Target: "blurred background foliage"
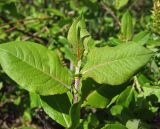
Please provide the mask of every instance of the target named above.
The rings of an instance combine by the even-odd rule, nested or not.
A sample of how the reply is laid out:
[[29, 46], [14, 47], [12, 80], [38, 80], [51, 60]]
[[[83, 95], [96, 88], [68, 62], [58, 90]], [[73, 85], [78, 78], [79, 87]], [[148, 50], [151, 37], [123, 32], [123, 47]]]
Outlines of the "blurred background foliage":
[[[68, 66], [67, 59], [71, 59], [67, 39], [67, 33], [73, 20], [83, 12], [86, 22], [88, 30], [95, 41], [95, 45], [100, 47], [105, 45], [114, 46], [122, 43], [131, 42], [135, 42], [145, 46], [155, 52], [155, 55], [149, 63], [139, 73], [134, 79], [134, 83], [138, 88], [138, 92], [133, 92], [133, 97], [129, 98], [128, 105], [130, 105], [127, 109], [120, 99], [126, 98], [131, 89], [127, 88], [128, 89], [123, 88], [117, 92], [122, 96], [115, 102], [113, 100], [114, 106], [108, 109], [104, 109], [103, 102], [101, 109], [96, 110], [93, 107], [97, 105], [87, 104], [92, 106], [81, 111], [86, 120], [83, 123], [83, 128], [95, 129], [99, 129], [108, 119], [114, 121], [119, 121], [123, 123], [127, 121], [127, 127], [130, 129], [139, 129], [138, 127], [131, 128], [131, 124], [141, 123], [146, 128], [152, 128], [149, 126], [153, 125], [159, 127], [158, 123], [160, 123], [160, 115], [159, 111], [160, 101], [160, 0], [82, 0], [0, 0], [0, 43], [12, 41], [32, 41], [43, 44], [51, 49], [57, 49], [62, 52], [62, 57], [64, 57], [64, 63]], [[28, 92], [21, 89], [14, 82], [8, 78], [1, 69], [0, 74], [0, 126], [2, 129], [13, 128], [20, 128], [24, 126], [31, 126], [38, 129], [45, 128], [49, 129], [51, 128], [56, 129], [63, 128], [57, 124], [46, 115], [41, 108], [36, 108], [40, 105], [37, 96], [34, 94], [28, 94]], [[126, 112], [132, 116], [132, 121], [126, 114]], [[125, 28], [129, 28], [126, 34], [125, 32]], [[122, 104], [125, 108], [125, 109], [122, 109]]]

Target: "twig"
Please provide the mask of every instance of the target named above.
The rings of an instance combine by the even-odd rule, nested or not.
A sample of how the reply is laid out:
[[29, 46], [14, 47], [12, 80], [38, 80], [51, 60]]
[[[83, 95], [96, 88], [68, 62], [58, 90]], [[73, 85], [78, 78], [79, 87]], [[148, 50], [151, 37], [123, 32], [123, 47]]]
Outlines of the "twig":
[[[46, 27], [42, 29], [38, 32], [33, 33], [32, 35], [34, 36], [38, 36], [38, 33], [41, 32], [41, 33], [46, 31]], [[31, 39], [29, 38], [33, 38], [30, 36], [24, 36], [26, 37], [22, 38], [22, 41], [25, 41]]]
[[8, 22], [6, 23], [8, 25], [7, 23], [9, 23], [9, 25], [12, 27], [4, 32], [9, 32], [14, 30], [22, 33], [23, 34], [24, 34], [28, 36], [41, 43], [47, 44], [48, 42], [48, 40], [46, 39], [33, 34], [31, 32], [27, 32], [18, 28], [19, 27], [14, 26], [14, 22], [9, 22], [9, 20], [3, 16], [0, 15], [0, 17], [4, 22]]
[[135, 90], [136, 88], [139, 93], [143, 93], [143, 90], [141, 86], [138, 81], [137, 76], [134, 76], [134, 80], [133, 85], [135, 88]]
[[41, 43], [47, 44], [48, 42], [46, 39], [33, 34], [30, 32], [26, 32], [17, 28], [16, 27], [16, 31], [20, 32], [28, 36], [29, 36], [35, 40]]
[[107, 11], [105, 12], [108, 12], [113, 18], [118, 26], [119, 28], [121, 25], [119, 18], [114, 14], [114, 13], [108, 6], [108, 5], [102, 2], [100, 3], [103, 9]]
[[7, 29], [3, 32], [7, 33], [15, 30], [17, 27], [13, 26], [15, 27], [12, 27], [8, 29]]
[[[32, 38], [30, 37], [32, 36], [24, 36], [23, 38], [22, 36], [22, 41], [26, 41]], [[37, 36], [38, 34], [38, 32], [34, 33], [33, 32], [33, 36]]]
[[[7, 32], [14, 31], [16, 28], [17, 27], [14, 27], [10, 28], [4, 31]], [[23, 22], [20, 24], [17, 23], [18, 25], [15, 24], [14, 26], [20, 27], [18, 26], [24, 25], [22, 26], [27, 25], [25, 24], [27, 23]], [[36, 23], [34, 22], [36, 21], [31, 21], [33, 22], [28, 22], [27, 24]], [[0, 29], [2, 28], [4, 27], [0, 27]], [[10, 24], [9, 23], [9, 25], [10, 25]]]
[[[22, 23], [25, 24], [23, 23], [27, 21], [31, 21], [35, 20], [33, 21], [38, 20], [38, 21], [51, 19], [54, 17], [42, 17], [40, 18], [34, 18], [22, 19], [15, 21], [9, 21], [8, 19], [7, 23], [2, 24], [1, 23], [0, 28], [8, 25], [15, 24]], [[0, 16], [0, 19], [4, 20], [4, 17]]]

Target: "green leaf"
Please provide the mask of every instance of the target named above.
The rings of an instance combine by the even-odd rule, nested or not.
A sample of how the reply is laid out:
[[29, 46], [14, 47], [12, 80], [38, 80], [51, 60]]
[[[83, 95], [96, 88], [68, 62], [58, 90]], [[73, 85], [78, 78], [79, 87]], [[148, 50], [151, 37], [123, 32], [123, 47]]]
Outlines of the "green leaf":
[[79, 24], [81, 19], [79, 16], [73, 23], [70, 28], [68, 33], [68, 37], [67, 38], [69, 42], [70, 43], [72, 48], [73, 48], [73, 52], [77, 57], [79, 53], [80, 54], [81, 54], [83, 50], [83, 45], [80, 41], [80, 28]]
[[80, 37], [77, 36], [79, 36], [78, 33], [78, 24], [80, 20], [80, 17], [76, 18], [78, 19], [75, 19], [70, 28], [68, 34], [67, 38], [69, 42], [72, 46], [77, 46], [77, 43], [80, 41], [78, 41]]
[[125, 125], [119, 124], [107, 124], [101, 129], [127, 129], [127, 127], [123, 126]]
[[70, 111], [71, 122], [71, 126], [70, 129], [76, 129], [78, 126], [80, 122], [80, 112], [81, 106], [81, 102], [79, 102], [77, 103], [72, 105]]
[[[106, 97], [99, 93], [98, 92], [96, 89], [94, 92], [93, 92], [87, 97], [85, 102], [84, 105], [90, 105], [95, 108], [105, 108], [106, 106], [110, 101], [110, 99]], [[101, 93], [102, 92], [105, 90], [101, 88], [100, 90], [99, 88], [99, 92], [101, 89]], [[103, 88], [105, 88], [104, 86]], [[106, 94], [107, 96], [107, 93]]]
[[146, 31], [141, 31], [143, 32], [140, 32], [133, 37], [133, 41], [136, 43], [143, 45], [146, 45], [144, 44], [148, 43], [148, 41], [151, 35], [150, 33]]
[[116, 99], [114, 101], [113, 99], [117, 94], [118, 96], [120, 92], [121, 93], [126, 87], [125, 85], [117, 86], [114, 87], [109, 85], [102, 85], [101, 83], [101, 85], [97, 83], [92, 79], [91, 78], [87, 78], [87, 79], [82, 81], [82, 89], [81, 87], [82, 100], [84, 101], [82, 106], [84, 107], [84, 106], [88, 105], [94, 108], [105, 108], [111, 104], [113, 100], [115, 103]]
[[149, 46], [149, 48], [160, 47], [160, 39], [156, 39], [158, 40], [150, 40], [147, 42], [147, 46]]
[[35, 93], [29, 92], [30, 102], [30, 107], [32, 108], [41, 107], [40, 98], [40, 96], [39, 95]]
[[41, 96], [41, 103], [44, 110], [51, 118], [57, 122], [65, 127], [69, 128], [71, 124], [70, 124], [71, 122], [69, 121], [71, 121], [69, 113], [71, 105], [71, 104], [67, 95], [68, 94], [61, 94], [61, 95], [45, 96]]
[[114, 97], [123, 91], [126, 87], [125, 85], [115, 86], [115, 87], [108, 85], [102, 85], [101, 83], [101, 85], [97, 83], [92, 79], [91, 78], [87, 78], [87, 79], [82, 81], [82, 86], [81, 90], [82, 100], [84, 101], [82, 106], [84, 106], [88, 105], [95, 108], [106, 108], [111, 102]]
[[123, 109], [124, 108], [120, 105], [115, 105], [111, 108], [110, 112], [111, 110], [111, 113], [113, 116], [120, 115]]
[[108, 108], [114, 104], [119, 96], [120, 95], [116, 95], [116, 97], [115, 95], [107, 106], [107, 108]]
[[54, 15], [62, 17], [65, 17], [64, 13], [63, 13], [59, 10], [52, 8], [49, 8], [45, 9], [49, 12], [52, 12]]
[[141, 121], [137, 119], [131, 119], [133, 120], [128, 120], [126, 124], [126, 127], [129, 129], [151, 129], [151, 125], [149, 125], [145, 123], [144, 123]]
[[23, 113], [23, 116], [22, 116], [25, 121], [31, 121], [32, 119], [31, 109], [30, 108], [26, 108]]
[[34, 129], [36, 128], [28, 127], [23, 127], [21, 128], [18, 129]]
[[80, 98], [84, 101], [85, 101], [87, 96], [99, 87], [96, 87], [100, 85], [93, 80], [94, 79], [88, 78], [86, 80], [82, 80], [80, 85], [81, 87], [80, 86], [81, 92], [81, 97], [83, 98]]
[[62, 66], [62, 65], [55, 51], [48, 50], [48, 49], [41, 45], [35, 43], [29, 42], [12, 42], [8, 43], [2, 44], [0, 46], [0, 62], [3, 69], [7, 74], [10, 77], [25, 89], [31, 92], [34, 92], [38, 94], [45, 95], [50, 95], [62, 93], [67, 92], [69, 88], [70, 90], [71, 80], [71, 76], [68, 70]]
[[89, 113], [86, 117], [88, 118], [83, 119], [83, 120], [78, 127], [78, 128], [75, 129], [99, 129], [96, 127], [98, 127], [100, 122], [99, 121], [96, 115], [97, 114]]
[[108, 43], [109, 41], [109, 45], [112, 46], [116, 46], [121, 44], [124, 43], [122, 40], [118, 39], [119, 38], [110, 37]]
[[60, 49], [62, 50], [61, 51], [65, 53], [65, 58], [68, 59], [74, 63], [72, 64], [76, 65], [77, 61], [77, 58], [76, 57], [68, 47], [64, 47]]
[[108, 47], [108, 46], [100, 48], [95, 48], [90, 50], [90, 54], [89, 52], [87, 59], [88, 58], [86, 65], [84, 67], [81, 72], [83, 75], [83, 79], [86, 78], [90, 77], [92, 78], [99, 83], [106, 83], [112, 85], [118, 85], [123, 83], [129, 79], [131, 77], [143, 66], [148, 62], [152, 55], [152, 52], [140, 45], [132, 43], [130, 44], [125, 44], [127, 43], [123, 44], [122, 44], [115, 47]]
[[[158, 104], [160, 101], [160, 86], [143, 86], [143, 93], [144, 97], [148, 97], [149, 99], [149, 96], [156, 96], [157, 102]], [[154, 103], [153, 99], [151, 102]]]
[[14, 100], [14, 104], [18, 106], [20, 105], [21, 101], [21, 97], [20, 96]]
[[132, 18], [129, 12], [127, 10], [126, 14], [125, 12], [121, 20], [121, 31], [123, 39], [123, 40], [127, 41], [131, 40], [131, 39], [133, 35], [133, 23]]
[[150, 84], [150, 80], [147, 78], [148, 77], [141, 73], [136, 77], [138, 77], [138, 81], [141, 86], [148, 84]]
[[136, 119], [132, 119], [134, 120], [128, 120], [126, 124], [126, 127], [129, 129], [139, 129], [138, 126], [139, 128], [140, 120]]
[[80, 58], [81, 57], [84, 50], [84, 47], [86, 47], [89, 41], [90, 42], [94, 42], [91, 39], [90, 35], [87, 30], [86, 27], [85, 22], [85, 20], [82, 14], [81, 16], [76, 19], [71, 26], [69, 30], [67, 38], [69, 42], [70, 43], [73, 50], [72, 49], [73, 53], [77, 56], [76, 57]]
[[95, 108], [105, 108], [110, 102], [112, 98], [116, 95], [119, 90], [118, 87], [106, 86], [100, 86], [99, 88], [93, 91], [87, 96], [85, 100], [86, 100], [84, 103], [84, 105], [90, 105]]
[[134, 88], [132, 86], [128, 86], [119, 96], [116, 102], [116, 104], [121, 105], [127, 108], [131, 102], [134, 96]]
[[114, 0], [114, 4], [116, 9], [119, 9], [123, 7], [127, 4], [129, 0]]

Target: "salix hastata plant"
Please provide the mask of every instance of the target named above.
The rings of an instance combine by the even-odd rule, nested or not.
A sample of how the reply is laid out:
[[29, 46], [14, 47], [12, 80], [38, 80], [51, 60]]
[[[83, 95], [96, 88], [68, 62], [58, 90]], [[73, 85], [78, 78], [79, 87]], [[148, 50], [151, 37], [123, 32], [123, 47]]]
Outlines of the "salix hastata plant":
[[[51, 50], [37, 43], [31, 42], [16, 41], [5, 43], [0, 45], [0, 62], [3, 69], [5, 73], [24, 89], [28, 90], [30, 92], [38, 95], [43, 109], [51, 118], [63, 126], [67, 128], [73, 129], [77, 129], [83, 121], [83, 119], [80, 120], [80, 112], [81, 108], [89, 104], [94, 107], [100, 108], [104, 108], [110, 104], [111, 98], [115, 96], [115, 91], [119, 86], [127, 81], [134, 76], [137, 71], [141, 68], [149, 61], [153, 54], [151, 51], [139, 44], [135, 43], [127, 43], [128, 39], [131, 39], [132, 32], [124, 27], [122, 32], [127, 35], [126, 38], [127, 38], [126, 42], [121, 44], [114, 47], [104, 46], [106, 47], [96, 47], [95, 42], [87, 30], [84, 17], [80, 15], [73, 23], [70, 28], [67, 36], [69, 49], [71, 53], [69, 59], [74, 68], [72, 71], [67, 67], [63, 66], [63, 65], [59, 58], [58, 54], [56, 50]], [[127, 107], [130, 99], [133, 95], [134, 87], [128, 85], [125, 92], [129, 93], [127, 100], [124, 106]], [[94, 92], [90, 92], [86, 95], [93, 83], [90, 81], [91, 79], [96, 82], [96, 88]], [[125, 101], [121, 94], [116, 100], [118, 104], [123, 101], [120, 100]], [[125, 126], [117, 124], [113, 127], [118, 129]], [[98, 95], [97, 96], [98, 92], [103, 92], [105, 95], [105, 97]], [[125, 25], [131, 22], [124, 22]], [[111, 125], [106, 125], [104, 129], [109, 126]], [[128, 12], [125, 17], [129, 16]], [[128, 21], [131, 19], [127, 17]], [[108, 87], [109, 84], [112, 87]], [[104, 102], [101, 105], [102, 100]], [[113, 90], [113, 86], [115, 89]], [[109, 91], [112, 89], [113, 91]]]

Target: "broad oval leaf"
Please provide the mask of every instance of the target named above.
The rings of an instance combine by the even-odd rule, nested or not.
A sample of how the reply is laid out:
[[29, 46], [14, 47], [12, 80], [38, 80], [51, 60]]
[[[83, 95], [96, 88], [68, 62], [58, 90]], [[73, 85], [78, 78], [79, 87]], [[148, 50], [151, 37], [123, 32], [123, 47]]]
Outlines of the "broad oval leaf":
[[71, 104], [67, 95], [68, 94], [63, 94], [59, 95], [45, 96], [41, 96], [41, 103], [44, 110], [51, 118], [57, 122], [65, 127], [69, 128], [71, 124], [71, 121], [69, 113], [71, 106]]
[[84, 78], [90, 77], [92, 78], [99, 83], [104, 83], [112, 85], [118, 85], [123, 83], [129, 79], [130, 77], [134, 75], [137, 70], [138, 70], [148, 62], [152, 55], [152, 52], [142, 46], [139, 45], [134, 43], [129, 44], [125, 43], [126, 44], [122, 44], [115, 47], [108, 47], [108, 46], [101, 48], [96, 48], [92, 49], [88, 55], [88, 59], [86, 64], [82, 70], [81, 72]]
[[71, 81], [71, 77], [70, 73], [67, 69], [63, 67], [55, 51], [48, 50], [48, 49], [41, 45], [35, 43], [27, 42], [11, 42], [9, 43], [1, 44], [0, 47], [0, 62], [3, 69], [7, 74], [10, 77], [25, 89], [32, 92], [36, 92], [37, 94], [46, 95], [50, 95], [62, 93], [67, 92], [70, 87]]

